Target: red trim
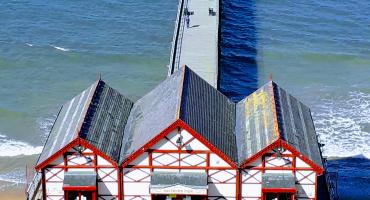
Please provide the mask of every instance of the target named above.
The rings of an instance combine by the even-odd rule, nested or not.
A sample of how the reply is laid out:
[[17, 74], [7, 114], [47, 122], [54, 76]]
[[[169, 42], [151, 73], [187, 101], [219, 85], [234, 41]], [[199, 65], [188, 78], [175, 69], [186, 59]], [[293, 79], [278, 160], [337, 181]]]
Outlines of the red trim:
[[224, 160], [231, 166], [235, 168], [237, 168], [237, 164], [233, 161], [226, 155], [217, 148], [215, 147], [204, 138], [197, 132], [184, 122], [182, 120], [178, 120], [179, 122], [180, 127], [181, 127], [186, 130], [194, 137], [204, 144], [206, 146], [213, 152], [219, 156]]
[[96, 190], [96, 186], [63, 186], [63, 190], [66, 191], [94, 191]]
[[40, 165], [35, 166], [36, 171], [39, 171], [51, 162], [58, 158], [58, 157], [63, 155], [63, 153], [64, 153], [68, 150], [74, 146], [78, 144], [78, 139], [75, 139], [72, 141], [64, 147], [59, 150], [51, 156], [44, 161], [39, 164]]
[[289, 144], [282, 140], [281, 141], [281, 145], [286, 149], [292, 152], [292, 154], [293, 154], [301, 159], [308, 164], [316, 171], [317, 175], [319, 175], [323, 174], [324, 170], [323, 168], [317, 165], [312, 161], [310, 159], [303, 155], [293, 147], [289, 145]]
[[262, 192], [265, 193], [296, 193], [297, 189], [296, 191], [296, 188], [262, 188]]
[[102, 152], [94, 146], [89, 143], [85, 140], [80, 138], [80, 143], [84, 146], [90, 149], [95, 153], [111, 163], [114, 167], [118, 167], [117, 163], [113, 160], [109, 156]]
[[123, 168], [125, 167], [132, 161], [138, 157], [152, 146], [158, 142], [161, 139], [172, 131], [179, 126], [179, 120], [177, 120], [171, 125], [165, 129], [151, 140], [143, 146], [133, 153], [127, 158], [125, 160], [121, 165]]
[[[89, 143], [85, 140], [80, 138], [77, 138], [64, 147], [54, 154], [47, 159], [46, 160], [35, 167], [37, 171], [41, 170], [41, 169], [46, 167], [49, 163], [55, 160], [59, 157], [61, 156], [74, 146], [77, 145], [81, 145], [91, 150], [92, 150], [93, 153], [87, 153], [90, 154], [96, 154], [105, 159], [113, 165], [112, 167], [118, 167], [117, 163], [111, 159], [111, 158]], [[79, 167], [77, 166], [73, 166], [77, 168]], [[83, 166], [84, 169], [87, 166]]]
[[172, 124], [147, 143], [142, 147], [140, 148], [130, 156], [123, 162], [121, 166], [124, 168], [125, 167], [132, 161], [148, 150], [148, 149], [154, 145], [166, 136], [172, 131], [176, 129], [178, 127], [180, 127], [188, 131], [193, 137], [197, 139], [210, 149], [213, 152], [219, 156], [223, 159], [230, 165], [234, 168], [237, 168], [237, 165], [227, 156], [211, 144], [204, 138], [198, 133], [189, 126], [186, 123], [179, 119]]
[[253, 162], [264, 155], [264, 154], [273, 149], [279, 146], [279, 140], [277, 140], [266, 147], [249, 158], [244, 161], [241, 165], [240, 168], [246, 168], [248, 164], [252, 163]]
[[318, 175], [320, 175], [323, 173], [324, 169], [317, 165], [312, 161], [305, 156], [303, 155], [293, 147], [291, 146], [283, 140], [279, 139], [268, 146], [248, 159], [245, 160], [241, 166], [241, 168], [246, 168], [248, 164], [252, 163], [253, 162], [257, 159], [261, 157], [269, 151], [279, 146], [281, 146], [290, 151], [291, 151], [294, 156], [298, 157], [304, 161], [305, 162], [309, 164]]
[[236, 189], [236, 200], [240, 200], [241, 198], [240, 199], [241, 195], [241, 183], [240, 174], [241, 174], [238, 168], [236, 171], [236, 185], [235, 183]]

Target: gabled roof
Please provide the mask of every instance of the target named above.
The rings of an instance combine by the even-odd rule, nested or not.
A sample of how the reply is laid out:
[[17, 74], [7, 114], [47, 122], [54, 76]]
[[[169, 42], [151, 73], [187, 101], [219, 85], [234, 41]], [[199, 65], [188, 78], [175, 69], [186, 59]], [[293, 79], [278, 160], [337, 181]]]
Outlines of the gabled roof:
[[104, 82], [102, 80], [98, 80], [81, 93], [63, 105], [56, 119], [43, 149], [37, 162], [37, 166], [44, 162], [77, 138], [81, 138], [86, 140], [108, 156], [114, 160], [118, 161], [119, 154], [123, 133], [123, 129], [127, 121], [127, 118], [133, 104], [131, 101], [110, 87]]
[[275, 142], [279, 140], [283, 140], [289, 145], [294, 148], [321, 168], [323, 167], [315, 130], [313, 122], [309, 108], [279, 87], [275, 82], [269, 82], [237, 104], [236, 115], [236, 135], [238, 147], [238, 156], [241, 164], [246, 160]]
[[191, 70], [185, 66], [166, 79], [153, 90], [135, 103], [128, 120], [122, 144], [120, 159], [120, 164], [133, 153], [141, 148], [165, 129], [178, 120], [181, 120], [191, 127], [211, 144], [218, 149], [237, 164], [237, 156], [236, 143], [234, 135], [235, 119], [235, 104]]
[[309, 108], [271, 81], [238, 103], [234, 103], [185, 66], [170, 76], [149, 93], [134, 103], [100, 80], [96, 82], [84, 91], [65, 104], [60, 111], [37, 163], [37, 168], [51, 159], [52, 155], [57, 155], [63, 150], [75, 144], [76, 139], [86, 145], [103, 153], [110, 159], [120, 165], [135, 153], [139, 154], [143, 147], [149, 146], [154, 139], [170, 131], [178, 126], [185, 128], [193, 134], [199, 135], [205, 143], [233, 165], [243, 166], [264, 152], [280, 145], [299, 155], [303, 155], [305, 160], [318, 170], [323, 168], [320, 151], [313, 122]]

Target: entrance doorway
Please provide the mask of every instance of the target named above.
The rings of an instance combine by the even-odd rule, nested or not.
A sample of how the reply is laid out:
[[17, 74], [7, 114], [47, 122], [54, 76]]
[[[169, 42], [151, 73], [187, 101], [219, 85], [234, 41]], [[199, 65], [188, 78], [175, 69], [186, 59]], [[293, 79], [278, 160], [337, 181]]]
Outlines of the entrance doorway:
[[290, 193], [265, 193], [264, 196], [265, 196], [264, 200], [294, 200], [294, 194]]
[[65, 194], [66, 200], [95, 200], [95, 192], [89, 191], [66, 191]]
[[152, 199], [155, 200], [206, 200], [206, 196], [198, 195], [182, 195], [171, 194], [167, 195], [152, 195]]

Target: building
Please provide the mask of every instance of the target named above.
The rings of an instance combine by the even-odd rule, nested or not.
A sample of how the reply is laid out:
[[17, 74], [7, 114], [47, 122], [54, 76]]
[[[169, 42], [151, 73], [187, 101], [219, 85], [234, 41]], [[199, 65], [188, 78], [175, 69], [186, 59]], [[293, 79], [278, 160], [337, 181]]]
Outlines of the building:
[[59, 199], [116, 199], [133, 200], [156, 199], [208, 199], [212, 200], [227, 199], [245, 200], [260, 199], [317, 199], [317, 178], [325, 172], [311, 114], [309, 108], [271, 81], [238, 103], [234, 103], [210, 85], [187, 67], [183, 67], [165, 80], [149, 93], [134, 103], [101, 80], [97, 81], [87, 89], [64, 105], [60, 111], [36, 166], [36, 170], [42, 173], [42, 199], [54, 200]]

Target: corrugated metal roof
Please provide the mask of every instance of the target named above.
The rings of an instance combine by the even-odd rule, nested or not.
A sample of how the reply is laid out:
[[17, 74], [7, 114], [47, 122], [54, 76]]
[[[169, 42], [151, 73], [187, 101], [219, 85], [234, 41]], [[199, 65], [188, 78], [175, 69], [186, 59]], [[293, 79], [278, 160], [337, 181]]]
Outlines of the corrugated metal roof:
[[71, 187], [76, 186], [96, 186], [96, 179], [97, 175], [95, 171], [69, 171], [64, 173], [63, 186]]
[[119, 159], [120, 149], [126, 123], [132, 107], [133, 106], [133, 102], [109, 86], [101, 80], [98, 85], [87, 113], [80, 135], [81, 138], [85, 139], [94, 146], [117, 162]]
[[182, 88], [183, 70], [178, 70], [176, 72], [161, 83], [154, 89], [136, 102], [135, 103], [129, 116], [127, 124], [125, 128], [125, 133], [122, 142], [120, 160], [120, 164], [129, 156], [147, 143], [178, 119], [180, 100]]
[[235, 104], [220, 92], [214, 88], [194, 72], [185, 67], [184, 84], [181, 102], [180, 118], [208, 141], [236, 163], [238, 162], [237, 153], [236, 140], [234, 132], [235, 128]]
[[37, 165], [41, 163], [47, 159], [69, 143], [77, 137], [77, 133], [84, 118], [92, 97], [95, 91], [96, 86], [99, 82], [95, 82], [95, 83], [78, 95], [63, 105], [56, 119], [46, 142], [38, 160]]
[[316, 164], [321, 167], [323, 167], [321, 156], [320, 152], [316, 133], [313, 121], [311, 115], [310, 109], [301, 102], [281, 88], [275, 83], [273, 83], [274, 91], [276, 102], [277, 116], [281, 137], [285, 141], [292, 146], [302, 154], [306, 156]]
[[265, 173], [263, 174], [262, 175], [262, 188], [295, 188], [295, 178], [293, 174], [291, 173]]
[[241, 162], [249, 158], [260, 151], [280, 138], [292, 146], [319, 166], [322, 166], [321, 156], [318, 144], [313, 122], [309, 108], [281, 88], [275, 83], [271, 81], [238, 103], [236, 107], [236, 135], [238, 147], [238, 155]]
[[128, 99], [115, 90], [110, 87], [104, 82], [102, 80], [98, 80], [88, 88], [68, 102], [63, 106], [53, 126], [43, 150], [39, 158], [37, 165], [38, 165], [44, 161], [78, 137], [85, 139], [101, 151], [112, 158], [113, 160], [118, 161], [123, 133], [133, 102]]
[[152, 172], [151, 175], [151, 180], [150, 187], [153, 188], [159, 188], [173, 186], [178, 185], [182, 185], [187, 187], [196, 188], [202, 188], [206, 189], [208, 188], [207, 177], [207, 173], [203, 172]]
[[234, 135], [235, 113], [235, 107], [234, 103], [206, 82], [187, 67], [183, 67], [165, 80], [149, 93], [135, 103], [129, 117], [125, 132], [120, 158], [120, 164], [130, 155], [142, 147], [161, 132], [177, 120], [181, 119], [206, 139], [213, 145], [237, 163], [237, 156], [236, 143]]
[[239, 161], [241, 162], [257, 153], [269, 145], [276, 141], [279, 137], [278, 133], [274, 125], [274, 112], [273, 101], [274, 99], [272, 91], [272, 85], [269, 83], [263, 86], [255, 92], [250, 95], [243, 100], [237, 103], [236, 110], [236, 125], [235, 127], [236, 139], [238, 147], [238, 153]]

